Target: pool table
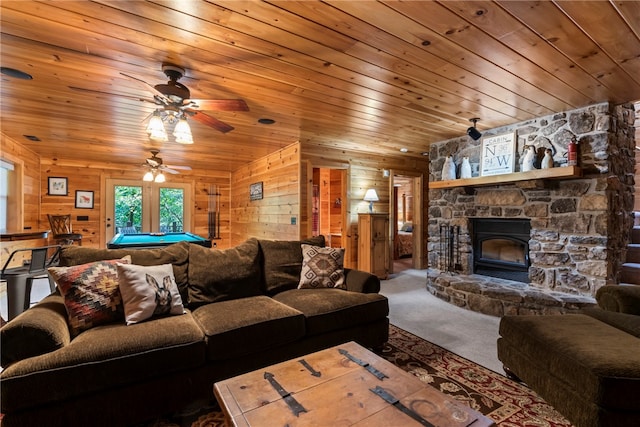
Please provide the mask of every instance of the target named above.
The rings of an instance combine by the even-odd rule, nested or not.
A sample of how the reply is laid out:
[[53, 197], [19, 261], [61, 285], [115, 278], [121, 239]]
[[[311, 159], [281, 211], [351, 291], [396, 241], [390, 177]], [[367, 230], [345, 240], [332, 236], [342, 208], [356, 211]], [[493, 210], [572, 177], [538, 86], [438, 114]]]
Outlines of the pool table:
[[151, 248], [167, 246], [182, 241], [186, 241], [209, 248], [212, 246], [211, 240], [206, 239], [200, 236], [191, 233], [183, 232], [173, 232], [171, 233], [149, 233], [127, 234], [116, 234], [107, 244], [107, 248], [112, 249], [120, 249], [125, 248], [134, 249]]

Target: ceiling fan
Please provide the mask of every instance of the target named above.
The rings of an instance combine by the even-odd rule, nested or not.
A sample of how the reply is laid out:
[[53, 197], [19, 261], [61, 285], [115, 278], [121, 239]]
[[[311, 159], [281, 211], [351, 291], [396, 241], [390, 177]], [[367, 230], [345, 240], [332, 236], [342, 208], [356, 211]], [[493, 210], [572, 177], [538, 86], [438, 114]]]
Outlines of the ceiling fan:
[[156, 104], [161, 112], [165, 112], [173, 117], [183, 114], [203, 124], [211, 127], [223, 133], [231, 131], [234, 127], [203, 112], [202, 110], [227, 111], [249, 111], [248, 105], [241, 99], [191, 99], [190, 90], [178, 80], [185, 75], [185, 70], [177, 65], [166, 63], [162, 65], [162, 70], [169, 80], [166, 84], [152, 85], [139, 78], [120, 72], [120, 74], [144, 86], [153, 95], [153, 99], [146, 99], [127, 95], [117, 94], [72, 86], [68, 86], [74, 90], [86, 91], [118, 96], [122, 96]]
[[162, 158], [158, 157], [159, 151], [157, 150], [150, 150], [152, 156], [146, 159], [144, 165], [152, 172], [164, 172], [174, 174], [179, 174], [178, 170], [191, 170], [191, 167], [187, 166], [165, 165]]

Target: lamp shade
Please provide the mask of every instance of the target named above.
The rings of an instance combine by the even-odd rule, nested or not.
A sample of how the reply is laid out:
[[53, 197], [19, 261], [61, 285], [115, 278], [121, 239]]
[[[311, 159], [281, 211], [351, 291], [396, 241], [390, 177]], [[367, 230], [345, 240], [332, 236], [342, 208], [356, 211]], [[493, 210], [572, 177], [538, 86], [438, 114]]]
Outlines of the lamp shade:
[[162, 142], [166, 142], [168, 140], [168, 136], [163, 125], [162, 129], [154, 130], [153, 131], [149, 133], [149, 138], [154, 141]]
[[368, 189], [365, 194], [364, 198], [362, 199], [365, 201], [373, 202], [375, 201], [379, 201], [379, 199], [375, 189]]
[[375, 189], [368, 189], [365, 194], [363, 200], [369, 202], [369, 213], [373, 213], [373, 202], [375, 201], [379, 201], [379, 199]]
[[161, 172], [159, 172], [155, 177], [154, 182], [159, 183], [164, 183], [166, 180], [165, 175]]
[[193, 140], [192, 135], [189, 124], [186, 119], [183, 115], [177, 123], [174, 130], [173, 134], [177, 143], [186, 144], [193, 144]]
[[152, 172], [151, 171], [147, 171], [149, 172], [146, 172], [143, 178], [143, 181], [150, 182], [154, 180], [154, 176]]
[[168, 140], [168, 138], [164, 125], [160, 112], [156, 110], [150, 119], [146, 130], [148, 134], [150, 139], [156, 141], [161, 141], [163, 142]]

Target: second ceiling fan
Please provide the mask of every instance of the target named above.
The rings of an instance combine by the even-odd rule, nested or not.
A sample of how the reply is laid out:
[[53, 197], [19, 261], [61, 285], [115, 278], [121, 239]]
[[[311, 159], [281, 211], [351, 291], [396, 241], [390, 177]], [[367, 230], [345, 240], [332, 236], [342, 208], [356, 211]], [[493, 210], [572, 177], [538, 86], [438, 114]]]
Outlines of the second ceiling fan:
[[152, 156], [145, 159], [145, 163], [142, 165], [148, 170], [143, 177], [143, 181], [153, 181], [159, 183], [165, 182], [166, 179], [163, 173], [179, 174], [178, 170], [191, 170], [191, 167], [187, 166], [167, 165], [164, 164], [163, 159], [158, 156], [159, 152], [158, 150], [150, 150]]

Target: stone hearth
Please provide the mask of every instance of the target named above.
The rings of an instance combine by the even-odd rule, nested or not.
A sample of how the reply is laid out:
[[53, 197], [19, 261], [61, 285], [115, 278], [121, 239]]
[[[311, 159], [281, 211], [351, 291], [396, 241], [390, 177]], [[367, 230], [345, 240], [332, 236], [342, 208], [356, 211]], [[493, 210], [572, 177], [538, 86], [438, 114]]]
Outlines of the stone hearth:
[[433, 269], [428, 269], [427, 290], [438, 298], [451, 303], [459, 307], [486, 314], [500, 317], [504, 315], [527, 314], [564, 314], [586, 307], [596, 305], [594, 297], [576, 295], [567, 293], [545, 290], [527, 285], [529, 284], [480, 275], [466, 275], [454, 274]]
[[[542, 179], [469, 188], [456, 187], [429, 190], [429, 236], [428, 245], [430, 274], [427, 281], [428, 290], [438, 297], [469, 309], [496, 315], [534, 312], [538, 313], [565, 312], [593, 302], [596, 291], [604, 285], [618, 283], [623, 253], [631, 231], [634, 184], [634, 113], [632, 105], [612, 106], [606, 102], [581, 109], [540, 118], [502, 128], [483, 131], [483, 136], [499, 135], [515, 131], [517, 138], [515, 172], [519, 172], [525, 145], [533, 145], [538, 154], [550, 149], [553, 154], [554, 167], [565, 166], [568, 143], [575, 138], [579, 144], [579, 164], [584, 174], [579, 178], [550, 181]], [[471, 218], [531, 219], [531, 233], [529, 244], [530, 267], [529, 272], [530, 285], [473, 274], [473, 247], [471, 237]], [[430, 181], [440, 180], [445, 157], [452, 154], [458, 166], [466, 155], [473, 166], [481, 161], [481, 140], [475, 142], [467, 136], [432, 144], [430, 151]], [[442, 269], [442, 245], [439, 232], [444, 227], [454, 227], [458, 230], [454, 268]], [[476, 177], [478, 167], [471, 167]]]

